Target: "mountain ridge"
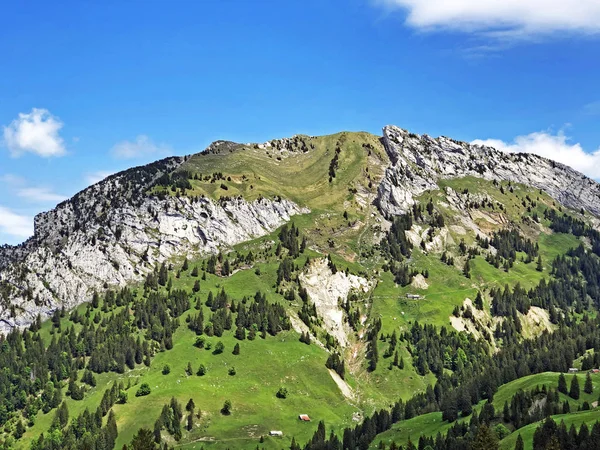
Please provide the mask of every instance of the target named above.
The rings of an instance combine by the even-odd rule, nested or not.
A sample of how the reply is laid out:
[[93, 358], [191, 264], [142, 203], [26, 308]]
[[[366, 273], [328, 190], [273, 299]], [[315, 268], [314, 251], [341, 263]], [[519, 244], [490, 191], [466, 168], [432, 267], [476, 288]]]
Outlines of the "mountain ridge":
[[[241, 196], [213, 198], [185, 196], [186, 172], [178, 172], [192, 156], [169, 158], [114, 174], [78, 193], [52, 210], [35, 216], [35, 235], [19, 246], [0, 247], [0, 332], [4, 333], [15, 327], [27, 326], [40, 314], [47, 316], [56, 308], [74, 306], [89, 299], [93, 291], [111, 285], [120, 286], [140, 279], [155, 264], [190, 253], [217, 253], [222, 246], [229, 246], [267, 234], [287, 222], [294, 215], [309, 212], [307, 206], [278, 196], [271, 199], [260, 196], [250, 202]], [[391, 162], [378, 186], [374, 202], [383, 216], [388, 219], [407, 212], [418, 196], [428, 190], [437, 189], [440, 180], [471, 176], [491, 180], [501, 180], [525, 184], [544, 191], [569, 208], [586, 210], [597, 216], [600, 212], [600, 185], [571, 168], [535, 155], [504, 153], [490, 147], [478, 146], [444, 137], [420, 136], [394, 126], [385, 126], [379, 139]], [[238, 151], [255, 151], [278, 154], [276, 164], [285, 164], [285, 154], [310, 153], [314, 145], [304, 142], [305, 136], [296, 136], [259, 144], [241, 144], [222, 140], [213, 142], [200, 155], [222, 156]], [[181, 183], [183, 194], [160, 196], [148, 191], [165, 175], [172, 183]]]

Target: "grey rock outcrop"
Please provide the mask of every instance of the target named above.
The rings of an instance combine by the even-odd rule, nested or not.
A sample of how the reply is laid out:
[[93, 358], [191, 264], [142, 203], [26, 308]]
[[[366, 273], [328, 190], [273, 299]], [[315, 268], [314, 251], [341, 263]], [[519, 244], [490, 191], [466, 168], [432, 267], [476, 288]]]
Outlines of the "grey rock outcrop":
[[600, 185], [593, 180], [567, 166], [533, 154], [516, 154], [506, 153], [490, 147], [474, 145], [445, 137], [433, 138], [426, 135], [420, 136], [394, 126], [386, 126], [383, 130], [383, 143], [392, 163], [387, 169], [384, 178], [379, 186], [377, 202], [382, 213], [388, 217], [406, 212], [414, 204], [415, 198], [427, 190], [438, 188], [437, 180], [469, 176], [473, 176], [491, 180], [502, 180], [525, 184], [544, 191], [549, 195], [567, 207], [575, 209], [583, 209], [597, 216], [600, 216]]
[[185, 158], [170, 158], [150, 165], [122, 172], [88, 188], [49, 212], [38, 215], [35, 219], [35, 235], [22, 245], [0, 247], [0, 333], [5, 333], [16, 327], [23, 327], [33, 322], [38, 315], [46, 316], [59, 307], [70, 308], [90, 299], [94, 289], [100, 289], [105, 286], [121, 286], [129, 282], [138, 281], [157, 264], [177, 255], [217, 253], [221, 247], [228, 247], [269, 233], [289, 220], [292, 215], [303, 211], [291, 201], [279, 199], [259, 199], [251, 202], [238, 198], [221, 199], [217, 202], [208, 199], [170, 196], [159, 197], [146, 194], [154, 181], [162, 175], [174, 171]]

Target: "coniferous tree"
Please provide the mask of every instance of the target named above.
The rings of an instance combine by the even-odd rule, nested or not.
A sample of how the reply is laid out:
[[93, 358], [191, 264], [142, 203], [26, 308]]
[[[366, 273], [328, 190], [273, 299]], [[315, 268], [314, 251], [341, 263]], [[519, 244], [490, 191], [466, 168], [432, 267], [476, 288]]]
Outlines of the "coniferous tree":
[[160, 267], [158, 275], [158, 282], [161, 286], [165, 286], [167, 284], [168, 276], [168, 271], [166, 266], [164, 262], [163, 262]]
[[586, 376], [586, 379], [584, 387], [584, 392], [587, 394], [592, 394], [593, 392], [593, 385], [591, 376], [589, 372], [588, 372]]
[[524, 443], [521, 434], [519, 433], [517, 437], [517, 438], [515, 446], [515, 450], [524, 450]]
[[498, 440], [496, 435], [493, 430], [488, 427], [488, 426], [484, 424], [479, 427], [476, 435], [472, 445], [472, 450], [496, 450], [499, 448], [498, 444]]
[[470, 272], [470, 266], [469, 259], [467, 259], [464, 266], [463, 271], [463, 273], [466, 278], [470, 278], [471, 277]]
[[574, 375], [570, 385], [569, 396], [575, 400], [579, 399], [580, 395], [580, 390], [579, 383], [577, 375]]
[[189, 412], [193, 413], [193, 412], [195, 408], [195, 403], [192, 398], [190, 398], [186, 405], [186, 411]]
[[480, 291], [478, 291], [474, 302], [474, 306], [479, 310], [483, 310], [483, 299]]
[[156, 450], [157, 447], [154, 441], [154, 437], [152, 431], [145, 428], [140, 428], [134, 437], [131, 443], [131, 450]]
[[562, 372], [559, 376], [558, 381], [558, 386], [557, 390], [561, 393], [565, 394], [566, 396], [568, 393], [568, 391], [566, 379], [563, 373]]

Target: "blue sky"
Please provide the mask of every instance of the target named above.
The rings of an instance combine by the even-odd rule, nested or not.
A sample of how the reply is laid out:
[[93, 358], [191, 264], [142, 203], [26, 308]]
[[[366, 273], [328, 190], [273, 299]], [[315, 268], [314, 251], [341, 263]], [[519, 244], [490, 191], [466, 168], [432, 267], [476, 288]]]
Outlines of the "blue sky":
[[21, 243], [32, 231], [32, 217], [110, 173], [169, 155], [196, 153], [218, 138], [250, 143], [299, 133], [322, 134], [346, 130], [366, 130], [377, 134], [385, 124], [394, 124], [418, 133], [445, 135], [467, 141], [482, 140], [508, 151], [532, 151], [570, 164], [595, 178], [600, 177], [600, 87], [600, 1], [591, 0], [507, 0], [503, 2], [472, 0], [290, 0], [116, 1], [88, 2], [63, 0], [58, 2], [4, 2], [0, 35], [0, 243]]

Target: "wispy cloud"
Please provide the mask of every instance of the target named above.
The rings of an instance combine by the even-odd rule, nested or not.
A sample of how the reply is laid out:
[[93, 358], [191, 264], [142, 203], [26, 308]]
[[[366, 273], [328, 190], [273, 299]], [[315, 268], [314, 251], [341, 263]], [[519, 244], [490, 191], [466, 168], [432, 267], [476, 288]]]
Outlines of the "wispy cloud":
[[61, 202], [68, 197], [53, 192], [50, 188], [42, 187], [27, 187], [17, 190], [17, 195], [31, 202], [42, 203], [57, 203]]
[[138, 135], [134, 141], [130, 141], [126, 140], [118, 143], [112, 148], [111, 152], [116, 158], [123, 159], [131, 159], [145, 157], [160, 157], [172, 154], [172, 150], [167, 144], [156, 144], [147, 135]]
[[51, 203], [58, 203], [66, 199], [66, 196], [54, 192], [52, 188], [45, 186], [30, 186], [25, 178], [12, 174], [4, 174], [0, 176], [0, 180], [6, 187], [10, 191], [19, 197], [30, 203], [46, 204]]
[[100, 181], [113, 174], [115, 172], [109, 171], [98, 171], [94, 172], [88, 173], [83, 177], [88, 185], [92, 185]]
[[3, 206], [0, 206], [0, 232], [7, 235], [20, 239], [20, 240], [25, 239], [33, 235], [33, 217], [18, 214]]
[[14, 120], [7, 126], [3, 127], [3, 133], [4, 143], [11, 153], [12, 157], [18, 157], [27, 152], [33, 153], [43, 157], [50, 157], [63, 156], [66, 152], [63, 140], [59, 133], [64, 124], [57, 117], [52, 115], [48, 110], [44, 109], [33, 108], [30, 113], [20, 113], [18, 118]]
[[555, 134], [542, 131], [516, 137], [511, 143], [496, 139], [487, 139], [483, 140], [479, 139], [472, 142], [474, 144], [490, 146], [502, 151], [509, 152], [514, 152], [533, 153], [567, 165], [579, 171], [592, 178], [596, 179], [600, 179], [600, 148], [592, 152], [586, 152], [579, 143], [571, 143], [570, 138], [561, 131]]
[[584, 113], [588, 115], [600, 115], [600, 100], [592, 102], [591, 102], [585, 105], [583, 109]]
[[399, 9], [406, 12], [406, 24], [417, 29], [428, 31], [449, 30], [484, 35], [497, 40], [515, 40], [544, 38], [557, 33], [574, 33], [587, 35], [600, 33], [600, 3], [596, 0], [504, 0], [500, 1], [484, 0], [373, 0], [377, 4], [392, 9]]

